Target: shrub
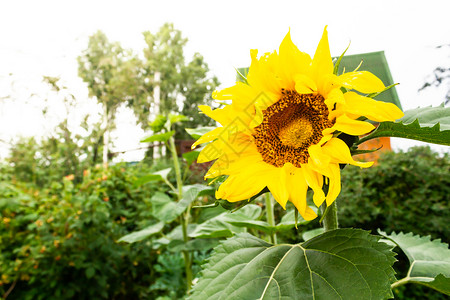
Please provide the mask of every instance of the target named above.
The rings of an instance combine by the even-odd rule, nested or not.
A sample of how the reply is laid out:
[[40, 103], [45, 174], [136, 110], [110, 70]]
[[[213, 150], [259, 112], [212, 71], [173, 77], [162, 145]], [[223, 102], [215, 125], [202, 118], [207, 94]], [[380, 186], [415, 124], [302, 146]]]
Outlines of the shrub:
[[100, 169], [86, 171], [82, 183], [75, 187], [70, 176], [63, 179], [62, 183], [54, 182], [51, 187], [42, 190], [5, 182], [0, 182], [0, 209], [2, 217], [0, 223], [0, 295], [13, 287], [7, 299], [98, 299], [102, 298], [133, 299], [151, 297], [149, 287], [155, 279], [152, 266], [156, 261], [157, 256], [150, 243], [118, 244], [115, 240], [136, 229], [135, 221], [148, 225], [153, 221], [149, 213], [149, 200], [153, 187], [140, 188], [133, 185], [140, 167], [131, 168], [119, 165], [111, 167], [106, 173]]
[[383, 153], [376, 166], [368, 169], [361, 169], [354, 167], [346, 167], [342, 173], [342, 191], [338, 199], [339, 213], [339, 220], [342, 227], [356, 227], [376, 231], [377, 227], [389, 233], [393, 231], [413, 232], [424, 236], [431, 235], [434, 239], [441, 238], [449, 243], [450, 230], [448, 223], [450, 212], [448, 208], [448, 196], [450, 192], [450, 157], [447, 153], [441, 157], [438, 153], [431, 151], [429, 147], [415, 147], [406, 152], [389, 152]]

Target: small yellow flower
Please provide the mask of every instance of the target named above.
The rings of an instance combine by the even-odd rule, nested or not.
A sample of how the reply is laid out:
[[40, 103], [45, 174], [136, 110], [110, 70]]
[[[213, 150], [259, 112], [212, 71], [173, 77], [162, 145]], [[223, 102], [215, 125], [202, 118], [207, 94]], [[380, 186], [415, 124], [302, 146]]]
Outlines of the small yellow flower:
[[[281, 206], [285, 208], [287, 201], [291, 201], [305, 220], [311, 220], [318, 215], [306, 204], [306, 193], [309, 186], [314, 192], [313, 200], [316, 206], [320, 206], [325, 200], [328, 206], [337, 198], [341, 188], [339, 164], [350, 164], [362, 167], [370, 167], [372, 162], [362, 163], [352, 159], [349, 147], [336, 135], [341, 132], [356, 136], [365, 134], [376, 128], [370, 123], [357, 120], [362, 115], [375, 122], [392, 121], [402, 117], [403, 113], [394, 104], [379, 102], [361, 95], [383, 91], [386, 86], [372, 73], [364, 71], [347, 72], [339, 76], [332, 73], [334, 68], [329, 48], [327, 32], [325, 28], [314, 57], [300, 51], [291, 41], [290, 32], [286, 35], [279, 48], [279, 52], [267, 53], [258, 58], [256, 49], [250, 52], [252, 60], [246, 83], [238, 82], [233, 86], [213, 93], [215, 100], [231, 100], [231, 104], [225, 103], [225, 107], [213, 110], [207, 106], [199, 106], [201, 111], [222, 125], [207, 133], [194, 143], [193, 147], [199, 144], [212, 141], [200, 153], [198, 163], [216, 160], [204, 178], [214, 178], [221, 175], [229, 175], [216, 192], [216, 197], [233, 202], [248, 199], [267, 187]], [[327, 194], [322, 190], [324, 179], [328, 187]]]

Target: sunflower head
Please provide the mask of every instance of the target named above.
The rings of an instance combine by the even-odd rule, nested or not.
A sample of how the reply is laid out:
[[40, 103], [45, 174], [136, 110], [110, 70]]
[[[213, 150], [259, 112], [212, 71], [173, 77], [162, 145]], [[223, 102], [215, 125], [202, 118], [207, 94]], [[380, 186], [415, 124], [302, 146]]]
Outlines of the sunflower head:
[[[273, 195], [276, 201], [285, 208], [287, 201], [291, 201], [306, 220], [316, 218], [316, 213], [306, 204], [306, 193], [309, 186], [314, 192], [313, 198], [315, 206], [320, 206], [325, 200], [328, 205], [335, 200], [341, 189], [339, 164], [350, 164], [362, 167], [370, 167], [372, 163], [356, 162], [351, 156], [349, 148], [338, 136], [342, 133], [356, 136], [366, 134], [376, 128], [370, 123], [361, 121], [360, 116], [376, 122], [393, 121], [404, 115], [394, 104], [376, 101], [363, 95], [384, 91], [385, 85], [372, 73], [364, 71], [355, 71], [337, 75], [330, 54], [326, 26], [313, 58], [301, 51], [293, 44], [289, 32], [282, 41], [278, 52], [267, 53], [258, 58], [257, 50], [250, 51], [252, 61], [245, 83], [237, 82], [234, 86], [212, 93], [215, 100], [230, 100], [223, 107], [214, 110], [206, 106], [200, 106], [201, 111], [222, 125], [207, 133], [194, 143], [193, 147], [199, 144], [209, 142], [200, 153], [198, 162], [215, 161], [204, 178], [212, 178], [222, 175], [228, 176], [216, 193], [216, 197], [232, 202], [248, 199], [267, 187]], [[328, 187], [326, 195], [322, 188], [325, 183]]]

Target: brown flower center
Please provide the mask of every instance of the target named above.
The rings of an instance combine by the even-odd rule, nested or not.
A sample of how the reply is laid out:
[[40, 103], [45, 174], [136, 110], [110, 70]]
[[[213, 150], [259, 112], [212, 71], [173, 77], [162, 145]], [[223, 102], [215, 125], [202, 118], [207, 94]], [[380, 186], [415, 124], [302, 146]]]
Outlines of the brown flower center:
[[323, 136], [322, 131], [333, 126], [335, 120], [329, 121], [328, 116], [329, 112], [322, 96], [318, 94], [299, 94], [295, 91], [286, 90], [282, 90], [282, 96], [280, 100], [263, 111], [263, 122], [255, 128], [256, 133], [254, 135], [256, 145], [258, 150], [263, 157], [264, 161], [277, 167], [282, 167], [285, 163], [289, 162], [298, 167], [307, 162], [309, 157], [308, 148], [312, 145], [317, 144]]

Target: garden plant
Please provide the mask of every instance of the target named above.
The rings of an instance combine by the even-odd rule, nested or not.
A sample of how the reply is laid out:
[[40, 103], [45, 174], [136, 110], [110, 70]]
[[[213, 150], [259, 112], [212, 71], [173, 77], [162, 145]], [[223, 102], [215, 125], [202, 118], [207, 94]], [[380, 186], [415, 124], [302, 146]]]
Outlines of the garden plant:
[[[238, 72], [239, 80], [234, 86], [213, 92], [214, 104], [199, 106], [201, 113], [197, 118], [176, 113], [168, 106], [147, 124], [149, 112], [134, 97], [129, 103], [152, 132], [142, 143], [150, 148], [158, 145], [159, 158], [136, 163], [101, 164], [97, 153], [112, 154], [104, 149], [104, 132], [100, 131], [82, 143], [80, 138], [72, 138], [66, 125], [60, 127], [60, 136], [39, 143], [33, 139], [20, 141], [12, 150], [8, 163], [0, 165], [0, 298], [5, 299], [316, 299], [445, 299], [450, 295], [449, 211], [448, 206], [450, 160], [448, 154], [440, 155], [424, 147], [411, 149], [405, 153], [384, 152], [376, 163], [358, 160], [357, 155], [377, 151], [357, 149], [362, 143], [380, 137], [399, 137], [450, 146], [450, 108], [444, 106], [419, 108], [403, 112], [394, 104], [377, 101], [377, 96], [395, 85], [386, 86], [372, 73], [358, 69], [338, 71], [344, 54], [332, 60], [326, 27], [313, 57], [297, 48], [288, 32], [277, 51], [258, 56], [257, 50], [250, 50], [251, 64], [247, 73]], [[218, 84], [216, 79], [194, 80], [188, 76], [195, 70], [203, 77], [207, 69], [198, 55], [187, 67], [179, 58], [180, 69], [171, 65], [170, 70], [158, 70], [173, 80], [169, 87], [162, 85], [162, 101], [175, 93], [177, 69], [182, 70], [182, 90], [191, 96], [185, 114], [198, 104], [210, 87]], [[134, 89], [130, 72], [116, 73], [117, 81], [103, 80], [112, 86], [126, 86], [124, 93]], [[164, 53], [171, 49], [165, 49], [146, 65], [148, 75], [154, 77], [151, 66], [164, 66]], [[191, 151], [184, 154], [176, 139], [190, 135], [194, 139]], [[158, 37], [146, 33], [146, 43], [153, 46]], [[161, 38], [174, 29], [167, 24], [160, 33]], [[92, 91], [105, 91], [90, 80]], [[217, 127], [186, 128], [216, 123]], [[96, 149], [83, 160], [80, 153]], [[105, 42], [106, 38], [97, 33], [97, 40]], [[178, 44], [185, 44], [178, 31]], [[132, 66], [132, 60], [122, 68]]]

